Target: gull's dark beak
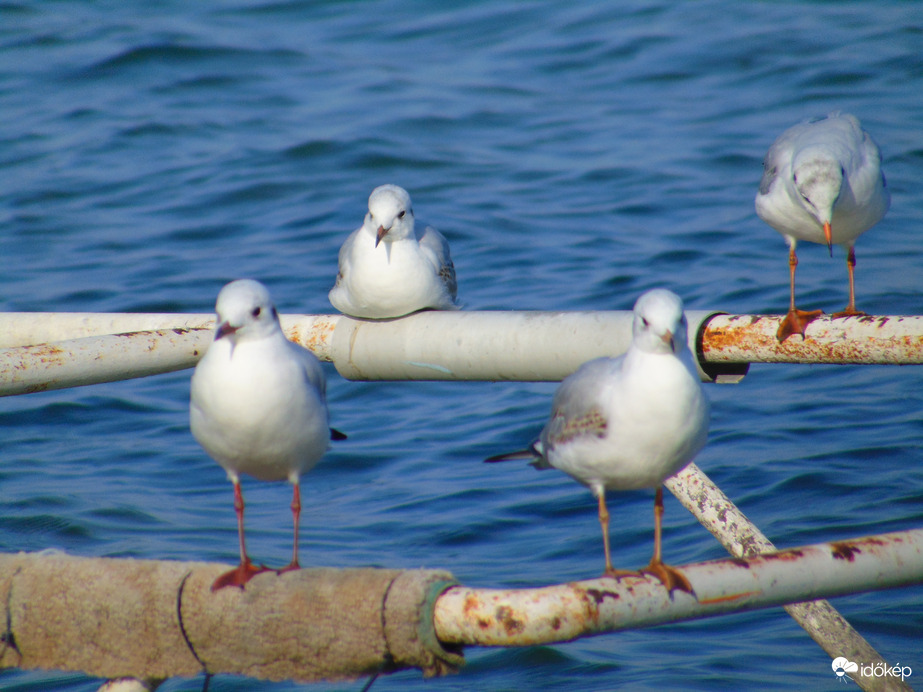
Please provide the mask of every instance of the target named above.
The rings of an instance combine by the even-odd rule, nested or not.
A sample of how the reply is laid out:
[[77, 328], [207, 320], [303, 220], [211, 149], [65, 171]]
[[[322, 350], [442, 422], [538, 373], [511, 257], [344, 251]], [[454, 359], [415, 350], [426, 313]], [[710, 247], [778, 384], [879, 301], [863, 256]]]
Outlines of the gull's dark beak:
[[390, 230], [390, 228], [386, 229], [382, 226], [379, 226], [376, 237], [375, 247], [377, 247], [383, 238]]
[[239, 329], [228, 322], [222, 322], [218, 327], [216, 333], [215, 339], [216, 341], [226, 336], [234, 334]]

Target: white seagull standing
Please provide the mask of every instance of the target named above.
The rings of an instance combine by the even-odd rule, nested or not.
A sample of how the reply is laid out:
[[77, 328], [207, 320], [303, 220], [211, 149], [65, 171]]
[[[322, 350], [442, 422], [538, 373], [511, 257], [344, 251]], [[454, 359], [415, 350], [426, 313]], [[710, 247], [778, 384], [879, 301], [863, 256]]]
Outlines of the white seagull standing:
[[832, 257], [832, 244], [846, 247], [849, 279], [849, 302], [844, 311], [832, 315], [836, 317], [865, 314], [855, 309], [854, 273], [855, 261], [854, 243], [859, 236], [882, 219], [890, 206], [890, 196], [881, 167], [881, 155], [878, 146], [853, 115], [833, 113], [825, 118], [801, 123], [783, 132], [770, 147], [764, 161], [764, 171], [755, 203], [758, 216], [785, 237], [789, 243], [790, 289], [790, 308], [776, 334], [779, 342], [796, 332], [804, 336], [805, 327], [823, 311], [799, 311], [795, 306], [795, 270], [797, 265], [796, 244], [800, 240], [826, 244]]
[[355, 317], [380, 319], [398, 317], [425, 309], [456, 310], [457, 281], [447, 241], [435, 228], [427, 227], [422, 237], [418, 238], [414, 228], [414, 217], [409, 194], [400, 186], [385, 184], [374, 189], [369, 198], [368, 212], [361, 227], [352, 232], [339, 251], [339, 269], [336, 281], [328, 296], [332, 305], [342, 313]]
[[486, 462], [531, 458], [536, 469], [558, 468], [589, 488], [598, 501], [599, 520], [602, 528], [605, 557], [605, 574], [613, 577], [634, 573], [612, 568], [605, 491], [656, 488], [654, 554], [645, 571], [655, 575], [670, 592], [676, 588], [692, 593], [692, 586], [681, 572], [661, 562], [662, 482], [686, 466], [706, 443], [709, 421], [709, 407], [687, 345], [687, 326], [681, 299], [670, 291], [658, 288], [642, 295], [634, 305], [633, 340], [627, 352], [616, 358], [600, 358], [587, 362], [563, 381], [553, 397], [551, 417], [530, 449], [489, 458]]
[[231, 585], [243, 587], [250, 578], [266, 569], [252, 564], [247, 554], [244, 535], [244, 503], [240, 486], [240, 474], [244, 473], [260, 480], [287, 480], [295, 486], [291, 506], [294, 525], [292, 562], [285, 570], [298, 569], [298, 543], [300, 511], [300, 475], [314, 467], [326, 450], [331, 436], [342, 439], [343, 435], [329, 429], [325, 393], [325, 378], [319, 362], [312, 353], [286, 339], [268, 290], [259, 281], [239, 280], [227, 284], [219, 293], [216, 306], [217, 320], [215, 339], [197, 365], [191, 381], [190, 423], [194, 437], [225, 470], [233, 485], [239, 535], [240, 566], [216, 579], [212, 591]]

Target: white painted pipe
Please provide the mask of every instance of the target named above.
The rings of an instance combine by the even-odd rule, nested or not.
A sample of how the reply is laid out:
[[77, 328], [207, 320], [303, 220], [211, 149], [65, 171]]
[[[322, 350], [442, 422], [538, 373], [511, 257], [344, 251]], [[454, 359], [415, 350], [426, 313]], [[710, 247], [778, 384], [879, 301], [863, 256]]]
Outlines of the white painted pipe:
[[213, 339], [212, 329], [197, 328], [150, 331], [82, 338], [23, 347], [0, 349], [0, 396], [22, 394], [136, 378], [193, 367]]
[[[404, 380], [559, 381], [576, 370], [583, 363], [599, 356], [614, 356], [625, 352], [631, 343], [633, 314], [628, 311], [571, 312], [433, 312], [415, 314], [398, 320], [378, 321], [343, 319], [337, 325], [330, 342], [334, 365], [343, 377], [353, 380]], [[698, 326], [716, 313], [700, 311], [686, 311], [689, 326], [689, 346], [694, 349]], [[727, 368], [740, 380], [739, 368], [732, 364]], [[703, 380], [712, 381], [712, 374], [700, 371]]]
[[11, 312], [0, 314], [0, 348], [27, 346], [94, 336], [174, 329], [214, 328], [215, 313], [197, 314], [150, 313], [98, 313], [76, 312]]

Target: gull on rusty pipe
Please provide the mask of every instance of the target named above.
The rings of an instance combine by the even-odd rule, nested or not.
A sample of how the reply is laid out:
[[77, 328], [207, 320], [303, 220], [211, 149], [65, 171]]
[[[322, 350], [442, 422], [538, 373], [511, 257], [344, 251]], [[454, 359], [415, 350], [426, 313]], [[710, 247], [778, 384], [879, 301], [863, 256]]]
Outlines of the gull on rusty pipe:
[[789, 311], [779, 327], [777, 338], [782, 341], [794, 334], [804, 335], [806, 326], [823, 313], [819, 310], [805, 311], [795, 308], [795, 273], [798, 261], [795, 249], [799, 240], [826, 244], [831, 255], [833, 243], [846, 248], [849, 283], [849, 301], [846, 308], [833, 317], [863, 315], [855, 307], [854, 272], [856, 262], [854, 247], [856, 239], [882, 219], [890, 206], [890, 195], [881, 166], [881, 155], [878, 146], [854, 116], [836, 112], [826, 117], [801, 123], [784, 131], [769, 148], [764, 161], [764, 171], [755, 201], [758, 216], [785, 237], [789, 245], [790, 289]]
[[685, 466], [705, 444], [709, 422], [709, 407], [687, 346], [687, 324], [681, 299], [666, 289], [656, 289], [643, 294], [634, 305], [633, 339], [626, 353], [618, 358], [599, 358], [586, 363], [564, 380], [553, 396], [551, 415], [539, 438], [528, 450], [490, 457], [487, 462], [531, 458], [536, 469], [557, 468], [589, 488], [597, 500], [603, 539], [606, 575], [617, 578], [636, 573], [612, 568], [609, 539], [609, 515], [605, 499], [605, 490], [655, 489], [654, 554], [644, 571], [655, 575], [669, 592], [676, 589], [692, 593], [692, 586], [681, 572], [663, 562], [661, 552], [661, 530], [663, 510], [662, 482]]

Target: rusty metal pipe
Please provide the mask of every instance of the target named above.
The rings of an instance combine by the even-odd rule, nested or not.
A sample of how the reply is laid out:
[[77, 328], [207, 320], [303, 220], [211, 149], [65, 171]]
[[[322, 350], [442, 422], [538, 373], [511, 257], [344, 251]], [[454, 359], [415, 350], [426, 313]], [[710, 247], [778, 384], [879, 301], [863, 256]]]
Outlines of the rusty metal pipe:
[[697, 596], [674, 590], [671, 597], [657, 579], [649, 576], [607, 577], [533, 589], [487, 589], [458, 586], [446, 590], [436, 602], [434, 616], [437, 636], [443, 643], [486, 646], [526, 646], [565, 641], [589, 635], [778, 606], [783, 604], [923, 583], [923, 529], [907, 531], [789, 549], [750, 558], [729, 558], [681, 567]]
[[780, 343], [775, 335], [783, 316], [767, 315], [737, 315], [717, 314], [710, 317], [701, 330], [698, 345], [699, 359], [708, 364], [756, 363], [897, 364], [923, 364], [923, 316], [863, 316], [836, 318], [826, 315], [819, 316], [808, 325], [803, 339], [796, 335]]

